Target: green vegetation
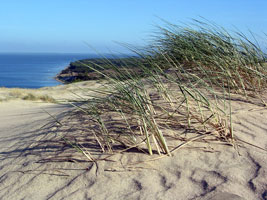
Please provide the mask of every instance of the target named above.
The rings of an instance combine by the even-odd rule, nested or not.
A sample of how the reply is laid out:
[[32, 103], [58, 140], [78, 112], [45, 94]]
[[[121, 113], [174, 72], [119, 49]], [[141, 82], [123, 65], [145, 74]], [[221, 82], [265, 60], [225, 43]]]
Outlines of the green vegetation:
[[56, 103], [56, 100], [50, 96], [49, 95], [37, 94], [33, 91], [27, 91], [27, 89], [19, 89], [13, 88], [15, 89], [10, 89], [3, 93], [2, 98], [0, 98], [0, 102], [3, 101], [3, 102], [6, 101], [17, 99], [27, 100], [32, 101], [39, 101], [52, 103]]
[[[183, 65], [182, 70], [183, 70], [189, 73], [193, 73], [203, 80], [203, 82], [207, 83], [212, 86], [224, 87], [230, 87], [232, 91], [246, 95], [250, 90], [254, 93], [259, 93], [262, 89], [266, 87], [266, 65], [263, 64], [266, 62], [266, 56], [260, 48], [251, 41], [242, 33], [235, 33], [235, 36], [231, 34], [221, 27], [214, 25], [196, 21], [195, 28], [187, 28], [171, 25], [167, 28], [160, 28], [161, 36], [157, 38], [156, 45], [152, 47], [152, 53], [154, 62], [160, 63], [162, 61], [167, 68], [175, 66]], [[171, 61], [166, 65], [166, 59]], [[156, 49], [160, 49], [159, 53]]]
[[[96, 80], [105, 79], [105, 77], [101, 73], [97, 73], [95, 70], [99, 71], [103, 71], [103, 73], [107, 74], [110, 76], [118, 76], [120, 75], [109, 66], [111, 64], [121, 69], [122, 70], [124, 70], [126, 66], [133, 71], [139, 72], [139, 68], [137, 65], [136, 60], [137, 58], [127, 57], [129, 58], [111, 58], [108, 63], [104, 60], [102, 58], [96, 59], [86, 59], [73, 62], [71, 62], [69, 67], [62, 71], [56, 78], [65, 83], [70, 83], [88, 80]], [[137, 74], [141, 75], [140, 73]]]
[[[236, 93], [244, 99], [253, 98], [261, 100], [263, 106], [267, 106], [261, 94], [267, 85], [267, 77], [266, 56], [260, 48], [249, 40], [244, 34], [240, 33], [231, 34], [224, 29], [215, 25], [195, 21], [195, 25], [184, 27], [170, 24], [159, 28], [159, 33], [155, 37], [155, 41], [140, 54], [137, 50], [138, 57], [132, 58], [130, 64], [127, 59], [115, 60], [103, 58], [100, 64], [98, 59], [92, 66], [92, 60], [79, 63], [78, 67], [82, 70], [83, 66], [99, 74], [107, 80], [104, 88], [96, 91], [99, 95], [88, 99], [82, 99], [84, 104], [76, 107], [88, 116], [93, 129], [88, 130], [88, 135], [92, 136], [103, 152], [122, 152], [134, 148], [151, 155], [155, 153], [169, 155], [183, 145], [179, 144], [175, 147], [168, 145], [176, 141], [184, 141], [183, 144], [203, 138], [216, 140], [234, 145], [235, 138], [233, 131], [231, 115], [231, 99]], [[88, 157], [89, 153], [77, 144], [73, 144]], [[106, 73], [106, 70], [112, 70], [114, 74]]]
[[[104, 60], [100, 58], [98, 59], [85, 59], [73, 62], [70, 63], [70, 69], [73, 70], [78, 73], [87, 73], [94, 72], [96, 71], [93, 69], [101, 70], [102, 68], [106, 69], [110, 68], [110, 64], [114, 65], [120, 68], [126, 67], [125, 66], [125, 64], [126, 62], [128, 67], [130, 65], [131, 68], [138, 67], [137, 65], [136, 67], [135, 59], [133, 58], [119, 58], [121, 59], [113, 58], [109, 59], [109, 63], [108, 63]], [[84, 67], [86, 66], [91, 66], [89, 67]], [[102, 67], [97, 67], [100, 66]]]
[[47, 95], [36, 95], [29, 93], [23, 96], [22, 97], [23, 100], [38, 101], [40, 100], [41, 101], [45, 102], [56, 103], [56, 100], [53, 98]]

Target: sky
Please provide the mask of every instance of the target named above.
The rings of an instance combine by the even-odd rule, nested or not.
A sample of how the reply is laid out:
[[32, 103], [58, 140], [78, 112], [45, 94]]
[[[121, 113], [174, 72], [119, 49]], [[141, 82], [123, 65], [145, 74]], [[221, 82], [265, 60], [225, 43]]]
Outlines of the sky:
[[[162, 24], [161, 18], [173, 24], [188, 23], [192, 19], [198, 19], [202, 17], [226, 28], [230, 30], [238, 29], [244, 32], [250, 30], [258, 35], [262, 35], [267, 32], [267, 0], [0, 0], [0, 52], [46, 52], [69, 53], [89, 53], [93, 51], [103, 52], [128, 52], [121, 44], [127, 43], [136, 46], [141, 46], [147, 44], [156, 28], [154, 26]], [[262, 43], [267, 37], [263, 38], [259, 38]]]

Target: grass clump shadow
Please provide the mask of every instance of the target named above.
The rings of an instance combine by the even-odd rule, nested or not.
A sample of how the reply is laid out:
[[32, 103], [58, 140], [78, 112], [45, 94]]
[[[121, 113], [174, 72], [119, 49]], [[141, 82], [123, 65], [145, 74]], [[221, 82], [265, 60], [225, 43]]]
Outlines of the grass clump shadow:
[[[112, 154], [133, 149], [150, 154], [169, 155], [174, 151], [191, 141], [210, 137], [216, 140], [234, 145], [234, 135], [231, 114], [231, 99], [233, 94], [239, 94], [245, 99], [251, 97], [260, 99], [263, 106], [266, 106], [262, 93], [266, 87], [267, 70], [266, 61], [266, 54], [243, 34], [239, 32], [231, 34], [223, 28], [216, 25], [195, 20], [193, 26], [183, 27], [167, 23], [165, 27], [160, 27], [153, 43], [140, 51], [135, 49], [131, 49], [137, 56], [130, 59], [139, 70], [130, 68], [131, 64], [122, 59], [123, 65], [118, 67], [105, 58], [101, 58], [105, 65], [89, 64], [85, 66], [98, 73], [106, 79], [102, 89], [95, 90], [88, 88], [89, 97], [91, 91], [98, 94], [87, 99], [81, 98], [79, 104], [72, 104], [81, 112], [88, 116], [90, 123], [94, 124], [93, 128], [88, 131], [94, 138], [95, 142], [103, 152]], [[67, 141], [89, 158], [92, 158], [89, 152], [77, 144]], [[105, 73], [105, 69], [112, 69], [116, 75]], [[182, 141], [182, 144], [177, 145], [177, 141]], [[176, 143], [175, 147], [169, 144]], [[91, 67], [96, 65], [97, 68]]]

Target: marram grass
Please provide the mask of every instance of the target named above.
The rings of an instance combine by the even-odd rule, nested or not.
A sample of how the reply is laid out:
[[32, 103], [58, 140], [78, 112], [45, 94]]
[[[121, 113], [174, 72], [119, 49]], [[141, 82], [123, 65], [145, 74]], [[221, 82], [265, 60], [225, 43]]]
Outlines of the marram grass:
[[[127, 63], [119, 68], [111, 63], [108, 59], [102, 58], [106, 63], [105, 67], [114, 70], [116, 75], [105, 74], [102, 70], [103, 66], [97, 66], [97, 70], [89, 65], [84, 66], [88, 67], [104, 76], [106, 80], [104, 89], [94, 90], [98, 94], [87, 100], [82, 99], [84, 104], [76, 107], [89, 117], [90, 122], [95, 127], [88, 132], [95, 137], [95, 142], [103, 152], [113, 153], [125, 151], [133, 148], [151, 155], [156, 153], [169, 155], [180, 146], [170, 147], [169, 141], [184, 140], [191, 141], [205, 137], [213, 137], [217, 140], [230, 143], [234, 142], [234, 135], [231, 114], [231, 93], [241, 94], [245, 98], [252, 96], [261, 99], [264, 105], [265, 103], [260, 94], [265, 89], [267, 84], [266, 80], [267, 76], [266, 56], [260, 48], [249, 40], [244, 34], [240, 33], [231, 34], [221, 27], [211, 24], [195, 21], [195, 26], [182, 27], [171, 24], [159, 28], [159, 32], [153, 43], [140, 52], [132, 50], [139, 55], [134, 61], [139, 70], [132, 70]], [[196, 136], [189, 138], [183, 136], [192, 133]]]

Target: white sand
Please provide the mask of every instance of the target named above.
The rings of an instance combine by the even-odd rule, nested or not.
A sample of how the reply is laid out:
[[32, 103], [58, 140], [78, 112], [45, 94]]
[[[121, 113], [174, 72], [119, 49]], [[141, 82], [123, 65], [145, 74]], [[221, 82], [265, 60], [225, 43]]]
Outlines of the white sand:
[[[67, 118], [62, 114], [70, 108], [64, 106], [54, 105], [50, 103], [36, 103], [35, 102], [18, 100], [13, 100], [0, 102], [0, 199], [6, 200], [19, 199], [135, 199], [179, 199], [183, 200], [196, 199], [243, 199], [250, 200], [267, 199], [267, 152], [249, 145], [244, 145], [236, 150], [230, 146], [197, 142], [192, 143], [174, 153], [173, 157], [167, 157], [154, 161], [131, 165], [135, 162], [155, 158], [157, 156], [149, 156], [139, 153], [132, 152], [115, 155], [109, 159], [118, 162], [106, 161], [99, 161], [97, 165], [87, 161], [86, 157], [78, 153], [72, 148], [66, 145], [60, 138], [62, 131], [43, 109], [70, 125], [69, 134], [74, 134], [80, 131], [77, 123]], [[262, 107], [242, 102], [233, 102], [234, 129], [237, 137], [248, 142], [267, 149], [267, 109]], [[63, 92], [63, 86], [49, 89], [41, 89], [49, 94], [56, 98], [63, 98], [68, 94]]]

